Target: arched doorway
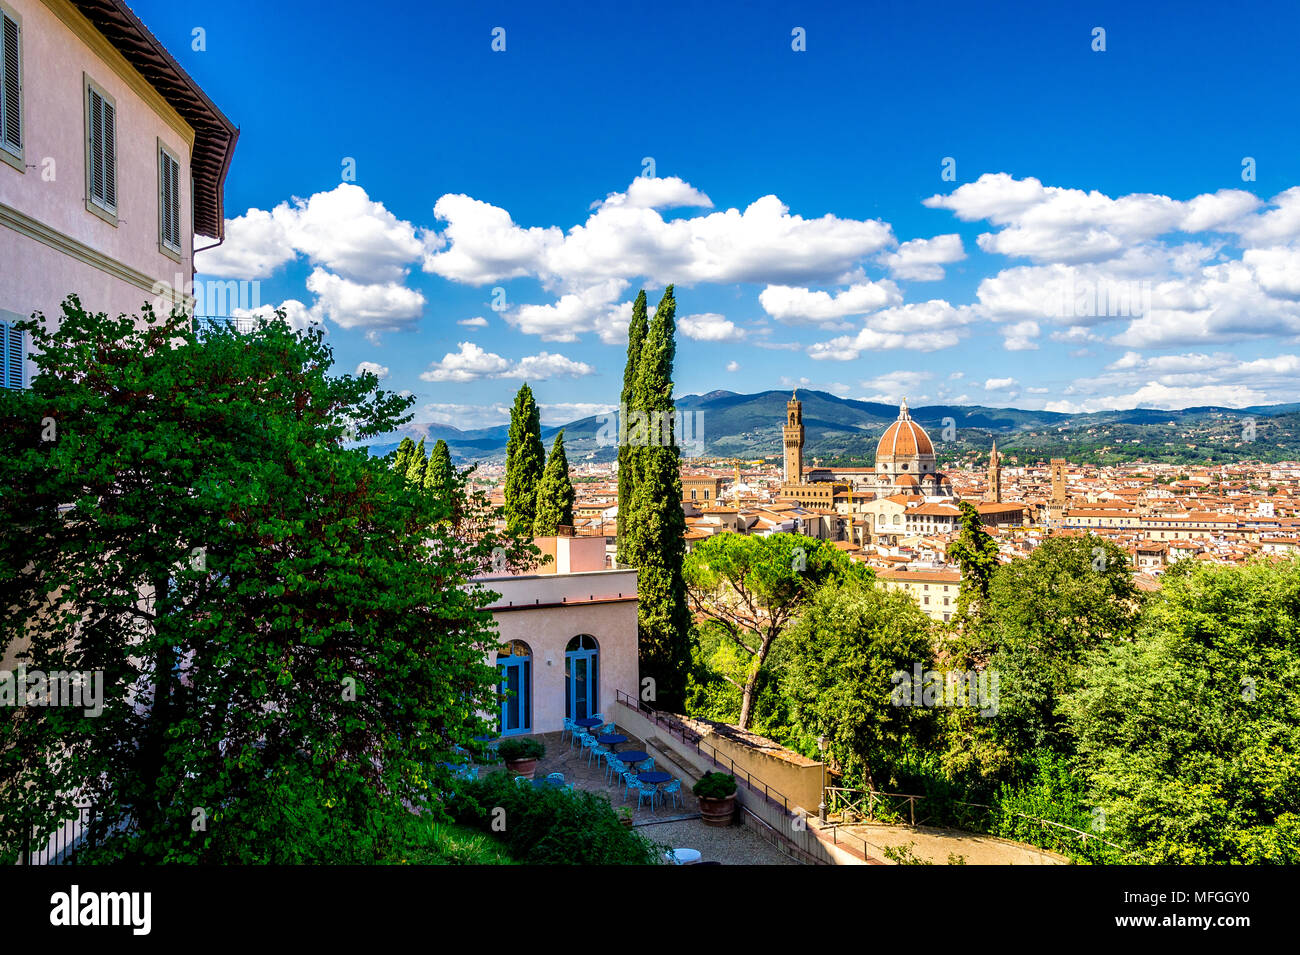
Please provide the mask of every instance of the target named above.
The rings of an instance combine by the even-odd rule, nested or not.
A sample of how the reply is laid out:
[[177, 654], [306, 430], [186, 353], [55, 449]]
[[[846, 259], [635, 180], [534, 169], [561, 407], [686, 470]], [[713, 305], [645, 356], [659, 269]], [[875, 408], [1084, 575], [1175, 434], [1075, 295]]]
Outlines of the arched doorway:
[[496, 660], [499, 673], [500, 723], [502, 735], [531, 733], [532, 675], [532, 650], [525, 642], [515, 640], [499, 649]]
[[600, 711], [599, 690], [599, 658], [598, 644], [592, 635], [583, 634], [574, 637], [567, 643], [565, 657], [566, 701], [566, 712], [569, 718], [574, 720], [587, 718]]

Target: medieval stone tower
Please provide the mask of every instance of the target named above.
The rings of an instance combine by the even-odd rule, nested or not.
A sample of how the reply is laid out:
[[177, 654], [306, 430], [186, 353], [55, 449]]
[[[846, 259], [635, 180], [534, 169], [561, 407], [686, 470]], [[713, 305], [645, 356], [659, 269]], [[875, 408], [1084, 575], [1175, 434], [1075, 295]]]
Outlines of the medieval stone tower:
[[1066, 461], [1062, 458], [1052, 458], [1050, 464], [1051, 486], [1051, 493], [1048, 503], [1048, 514], [1049, 520], [1058, 521], [1062, 518], [1067, 501], [1066, 474]]
[[994, 503], [1001, 503], [1000, 462], [1000, 456], [997, 450], [996, 441], [994, 440], [989, 461], [987, 488], [984, 501]]
[[802, 418], [801, 402], [797, 400], [796, 394], [792, 392], [792, 398], [787, 404], [787, 421], [783, 428], [784, 460], [783, 480], [787, 484], [798, 484], [803, 482], [803, 448], [805, 433]]

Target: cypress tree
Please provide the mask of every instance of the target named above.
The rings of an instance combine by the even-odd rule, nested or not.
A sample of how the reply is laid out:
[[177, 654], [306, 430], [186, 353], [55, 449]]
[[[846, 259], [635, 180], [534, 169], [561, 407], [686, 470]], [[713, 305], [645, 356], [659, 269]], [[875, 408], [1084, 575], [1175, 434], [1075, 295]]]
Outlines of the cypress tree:
[[544, 450], [540, 436], [540, 416], [531, 388], [525, 383], [518, 391], [512, 408], [507, 447], [506, 475], [504, 491], [506, 524], [512, 532], [530, 533], [535, 519], [537, 487], [544, 471]]
[[533, 536], [549, 536], [557, 534], [560, 526], [572, 526], [575, 494], [571, 481], [563, 440], [564, 432], [562, 428], [557, 434], [540, 483], [538, 487], [536, 513], [533, 529]]
[[419, 443], [413, 450], [406, 473], [406, 478], [408, 482], [419, 486], [423, 484], [427, 463], [425, 444], [425, 439], [422, 437]]
[[444, 496], [450, 494], [453, 488], [455, 473], [452, 463], [448, 446], [442, 438], [435, 443], [426, 469], [423, 486], [428, 490], [432, 490]]
[[683, 575], [685, 521], [680, 472], [680, 452], [673, 432], [672, 375], [675, 352], [675, 290], [670, 284], [658, 304], [638, 360], [635, 404], [649, 416], [649, 441], [645, 447], [635, 448], [636, 480], [628, 522], [629, 558], [638, 568], [641, 676], [654, 678], [660, 707], [679, 709], [683, 701], [690, 656], [688, 635], [691, 621]]
[[630, 563], [628, 544], [626, 539], [628, 514], [630, 510], [635, 486], [635, 457], [627, 442], [627, 414], [634, 407], [638, 362], [648, 328], [646, 295], [643, 288], [638, 294], [634, 302], [628, 330], [628, 347], [620, 403], [618, 462], [617, 560], [621, 563]]
[[399, 444], [393, 466], [394, 471], [399, 474], [405, 474], [409, 466], [412, 453], [413, 455], [415, 444], [409, 437], [404, 437]]

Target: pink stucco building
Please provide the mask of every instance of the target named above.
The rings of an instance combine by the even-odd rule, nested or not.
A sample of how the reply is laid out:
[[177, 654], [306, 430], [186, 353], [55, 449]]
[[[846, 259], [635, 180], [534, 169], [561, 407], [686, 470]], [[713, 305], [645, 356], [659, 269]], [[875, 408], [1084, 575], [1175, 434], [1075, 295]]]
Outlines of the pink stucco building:
[[38, 310], [56, 320], [64, 297], [75, 292], [86, 307], [116, 315], [138, 313], [145, 301], [156, 307], [187, 301], [192, 291], [195, 236], [223, 239], [223, 188], [238, 131], [121, 0], [0, 0], [0, 261], [0, 376], [5, 387], [21, 387], [30, 376], [13, 322]]
[[501, 641], [488, 662], [497, 665], [505, 695], [498, 716], [502, 735], [535, 734], [561, 731], [565, 716], [575, 719], [612, 714], [616, 690], [637, 698], [639, 686], [637, 572], [633, 569], [606, 569], [604, 537], [553, 537], [536, 539], [536, 546], [555, 559], [533, 574], [478, 577], [477, 584], [501, 595], [490, 608], [498, 627]]

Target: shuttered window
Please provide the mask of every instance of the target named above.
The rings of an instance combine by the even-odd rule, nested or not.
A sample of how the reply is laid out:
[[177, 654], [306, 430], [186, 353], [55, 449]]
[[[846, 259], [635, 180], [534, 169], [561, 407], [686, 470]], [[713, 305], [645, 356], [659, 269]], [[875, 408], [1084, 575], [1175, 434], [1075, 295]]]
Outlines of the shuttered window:
[[24, 384], [24, 375], [25, 353], [23, 333], [8, 322], [0, 321], [0, 387], [11, 389], [22, 389]]
[[162, 245], [175, 252], [180, 252], [179, 172], [180, 166], [177, 159], [160, 146], [159, 151], [159, 181], [160, 239]]
[[21, 32], [18, 22], [5, 11], [0, 9], [0, 62], [2, 69], [0, 88], [0, 147], [17, 156], [21, 156], [23, 140], [21, 101]]
[[116, 213], [116, 158], [115, 107], [112, 101], [93, 86], [87, 85], [88, 131], [88, 192], [90, 200], [108, 212]]

